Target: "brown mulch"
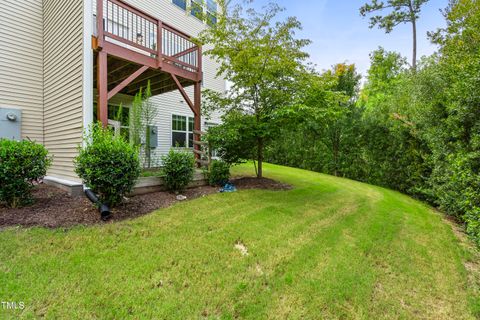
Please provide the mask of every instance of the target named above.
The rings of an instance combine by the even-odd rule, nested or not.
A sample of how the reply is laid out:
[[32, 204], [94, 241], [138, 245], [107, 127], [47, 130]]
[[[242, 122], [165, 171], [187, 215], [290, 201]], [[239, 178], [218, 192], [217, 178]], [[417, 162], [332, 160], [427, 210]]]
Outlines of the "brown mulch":
[[[26, 227], [39, 226], [51, 228], [64, 227], [71, 227], [77, 225], [90, 225], [102, 223], [110, 223], [122, 220], [135, 218], [149, 213], [161, 208], [169, 207], [178, 201], [175, 194], [167, 192], [158, 192], [142, 195], [133, 196], [116, 208], [112, 209], [112, 216], [107, 222], [103, 222], [98, 211], [86, 197], [71, 197], [64, 191], [55, 187], [42, 184], [35, 187], [33, 194], [35, 201], [33, 205], [21, 208], [8, 208], [0, 206], [0, 229], [9, 226], [22, 226]], [[237, 178], [232, 181], [239, 190], [250, 189], [289, 190], [291, 186], [268, 179], [244, 178]], [[219, 188], [203, 186], [186, 190], [183, 194], [189, 200], [219, 192]]]
[[260, 179], [253, 177], [243, 177], [237, 178], [232, 180], [233, 184], [239, 189], [264, 189], [269, 190], [282, 191], [291, 190], [292, 186], [287, 184], [281, 183], [277, 181], [271, 179], [265, 178], [260, 178]]

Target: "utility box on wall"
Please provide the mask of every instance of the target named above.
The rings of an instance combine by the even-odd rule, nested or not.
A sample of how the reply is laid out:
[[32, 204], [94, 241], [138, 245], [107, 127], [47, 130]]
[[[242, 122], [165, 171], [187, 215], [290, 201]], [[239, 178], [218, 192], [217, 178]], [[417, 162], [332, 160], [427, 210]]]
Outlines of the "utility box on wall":
[[19, 109], [4, 108], [0, 108], [0, 138], [3, 138], [15, 140], [21, 140], [21, 110]]
[[148, 126], [149, 133], [149, 137], [148, 146], [151, 148], [157, 148], [158, 146], [158, 130], [157, 126]]

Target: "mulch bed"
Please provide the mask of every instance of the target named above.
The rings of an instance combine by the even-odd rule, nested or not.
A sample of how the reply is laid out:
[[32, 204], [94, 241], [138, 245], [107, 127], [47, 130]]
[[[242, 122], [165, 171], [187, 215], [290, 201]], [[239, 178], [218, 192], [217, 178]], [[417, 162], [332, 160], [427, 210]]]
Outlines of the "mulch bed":
[[[90, 225], [104, 223], [111, 223], [122, 220], [135, 218], [149, 213], [158, 209], [168, 207], [177, 202], [176, 195], [168, 192], [158, 192], [131, 197], [117, 208], [112, 209], [112, 216], [107, 222], [103, 222], [98, 211], [86, 197], [71, 197], [64, 190], [42, 184], [35, 187], [33, 194], [35, 201], [33, 205], [26, 207], [13, 209], [0, 206], [0, 228], [11, 226], [22, 226], [26, 227], [39, 226], [51, 228], [64, 227], [71, 227], [77, 225]], [[288, 190], [292, 187], [269, 179], [243, 178], [237, 178], [232, 181], [239, 190], [246, 189]], [[183, 194], [190, 200], [218, 192], [219, 188], [203, 186], [186, 190]]]

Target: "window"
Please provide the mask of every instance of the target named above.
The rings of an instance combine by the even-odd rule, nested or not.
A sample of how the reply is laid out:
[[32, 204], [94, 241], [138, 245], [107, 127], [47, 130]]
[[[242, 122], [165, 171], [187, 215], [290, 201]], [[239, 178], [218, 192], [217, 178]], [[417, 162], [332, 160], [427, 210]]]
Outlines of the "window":
[[172, 0], [173, 4], [177, 5], [180, 8], [186, 11], [187, 5], [186, 0]]
[[203, 20], [203, 8], [201, 0], [191, 0], [191, 15], [201, 20]]
[[207, 0], [207, 10], [206, 21], [208, 25], [212, 26], [216, 25], [217, 21], [217, 5], [216, 1], [212, 0]]
[[116, 135], [121, 135], [128, 140], [130, 135], [129, 128], [129, 108], [127, 107], [112, 105], [108, 104], [108, 120], [112, 122], [117, 124], [117, 126], [113, 126]]
[[172, 115], [172, 147], [193, 148], [193, 133], [194, 121], [193, 117], [189, 117], [176, 115]]

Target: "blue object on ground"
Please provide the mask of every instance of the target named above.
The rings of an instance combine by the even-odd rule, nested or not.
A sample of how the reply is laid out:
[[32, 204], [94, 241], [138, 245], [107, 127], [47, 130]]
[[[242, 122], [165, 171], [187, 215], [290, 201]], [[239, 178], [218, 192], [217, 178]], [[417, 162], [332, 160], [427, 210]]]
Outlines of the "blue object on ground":
[[235, 192], [237, 191], [236, 187], [232, 184], [230, 183], [226, 183], [223, 188], [220, 189], [221, 194], [222, 193]]

